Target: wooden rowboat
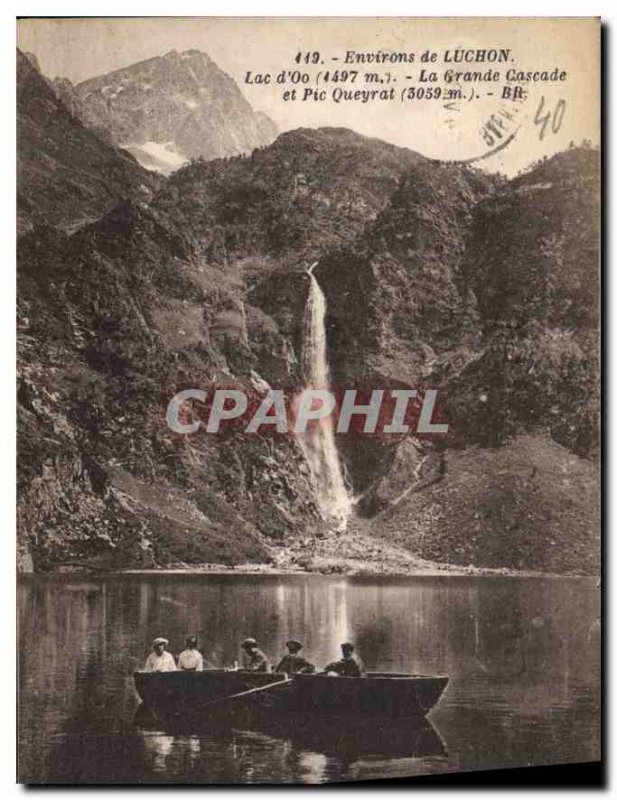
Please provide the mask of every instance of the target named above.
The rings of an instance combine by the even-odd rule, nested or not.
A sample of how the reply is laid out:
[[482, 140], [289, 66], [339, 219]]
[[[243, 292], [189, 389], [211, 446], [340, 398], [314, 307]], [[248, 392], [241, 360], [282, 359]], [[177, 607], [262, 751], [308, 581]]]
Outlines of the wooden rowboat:
[[143, 702], [150, 708], [159, 714], [206, 713], [220, 708], [253, 707], [274, 712], [292, 712], [306, 716], [334, 716], [339, 715], [405, 717], [423, 717], [437, 704], [448, 682], [448, 678], [440, 676], [423, 676], [398, 673], [370, 673], [364, 678], [353, 678], [318, 675], [297, 675], [290, 679], [283, 675], [237, 671], [207, 670], [202, 672], [134, 672], [134, 679], [136, 690]]

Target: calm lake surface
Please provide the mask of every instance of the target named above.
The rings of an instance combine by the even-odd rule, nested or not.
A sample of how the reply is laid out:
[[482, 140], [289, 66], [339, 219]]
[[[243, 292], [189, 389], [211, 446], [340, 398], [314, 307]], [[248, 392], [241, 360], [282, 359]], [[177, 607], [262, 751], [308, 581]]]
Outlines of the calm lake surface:
[[[21, 578], [19, 585], [19, 778], [22, 782], [131, 783], [311, 783], [410, 776], [431, 773], [598, 760], [600, 756], [600, 603], [598, 581], [586, 578], [418, 577], [409, 579], [239, 575], [75, 577], [66, 576]], [[293, 635], [305, 641], [305, 655], [319, 665], [338, 657], [338, 644], [351, 637], [369, 670], [450, 675], [450, 684], [426, 728], [405, 728], [351, 739], [342, 730], [298, 731], [292, 721], [283, 729], [225, 728], [180, 736], [141, 726], [135, 715], [140, 702], [133, 688], [132, 673], [143, 666], [153, 636], [165, 635], [177, 656], [188, 633], [198, 634], [202, 651], [218, 667], [239, 659], [238, 643], [248, 635], [255, 636], [272, 659], [283, 652], [286, 639]]]

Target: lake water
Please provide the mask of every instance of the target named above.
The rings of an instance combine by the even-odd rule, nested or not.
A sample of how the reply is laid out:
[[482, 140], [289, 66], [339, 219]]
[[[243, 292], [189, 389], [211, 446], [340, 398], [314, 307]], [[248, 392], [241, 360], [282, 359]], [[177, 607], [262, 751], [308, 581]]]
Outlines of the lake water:
[[[19, 583], [19, 779], [23, 782], [114, 783], [309, 783], [411, 776], [420, 774], [598, 760], [600, 756], [600, 598], [595, 578], [422, 577], [405, 579], [318, 576], [168, 575], [89, 578], [66, 576], [22, 578]], [[338, 656], [338, 644], [352, 638], [369, 670], [450, 675], [450, 683], [428, 726], [349, 738], [344, 730], [296, 731], [292, 721], [282, 729], [228, 727], [180, 735], [142, 726], [135, 715], [140, 702], [133, 689], [132, 673], [143, 666], [152, 637], [164, 635], [177, 655], [188, 633], [199, 635], [200, 647], [212, 663], [224, 667], [239, 658], [238, 643], [248, 635], [255, 636], [271, 658], [281, 654], [290, 635], [304, 640], [306, 656], [320, 665]]]

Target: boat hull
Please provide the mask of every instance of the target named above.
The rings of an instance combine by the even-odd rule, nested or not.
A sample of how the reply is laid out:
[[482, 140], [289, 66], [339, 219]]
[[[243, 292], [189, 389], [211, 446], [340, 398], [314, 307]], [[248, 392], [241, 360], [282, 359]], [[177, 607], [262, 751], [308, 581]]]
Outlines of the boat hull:
[[399, 676], [370, 674], [365, 678], [344, 678], [328, 676], [298, 676], [290, 687], [293, 691], [295, 707], [306, 714], [348, 714], [395, 717], [402, 716], [424, 716], [436, 705], [449, 679], [445, 677], [411, 676]]
[[304, 716], [338, 716], [342, 715], [400, 717], [424, 716], [436, 705], [448, 682], [448, 677], [413, 676], [401, 674], [371, 673], [365, 678], [348, 678], [318, 675], [298, 675], [290, 682], [259, 691], [226, 703], [225, 698], [253, 689], [269, 686], [280, 677], [271, 673], [229, 672], [218, 670], [209, 670], [201, 672], [134, 673], [136, 691], [144, 703], [158, 714], [211, 713], [217, 708], [217, 701], [221, 701], [220, 708], [230, 711], [235, 707], [248, 707], [271, 712], [291, 712]]

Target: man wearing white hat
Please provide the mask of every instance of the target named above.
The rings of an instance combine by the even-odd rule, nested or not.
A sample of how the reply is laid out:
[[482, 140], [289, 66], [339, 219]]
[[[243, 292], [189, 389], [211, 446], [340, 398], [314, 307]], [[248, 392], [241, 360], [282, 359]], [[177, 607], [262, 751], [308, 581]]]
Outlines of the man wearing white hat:
[[172, 654], [165, 649], [169, 643], [168, 640], [162, 637], [158, 637], [153, 640], [152, 645], [153, 652], [151, 652], [147, 659], [144, 670], [148, 672], [156, 672], [175, 671], [177, 668]]

